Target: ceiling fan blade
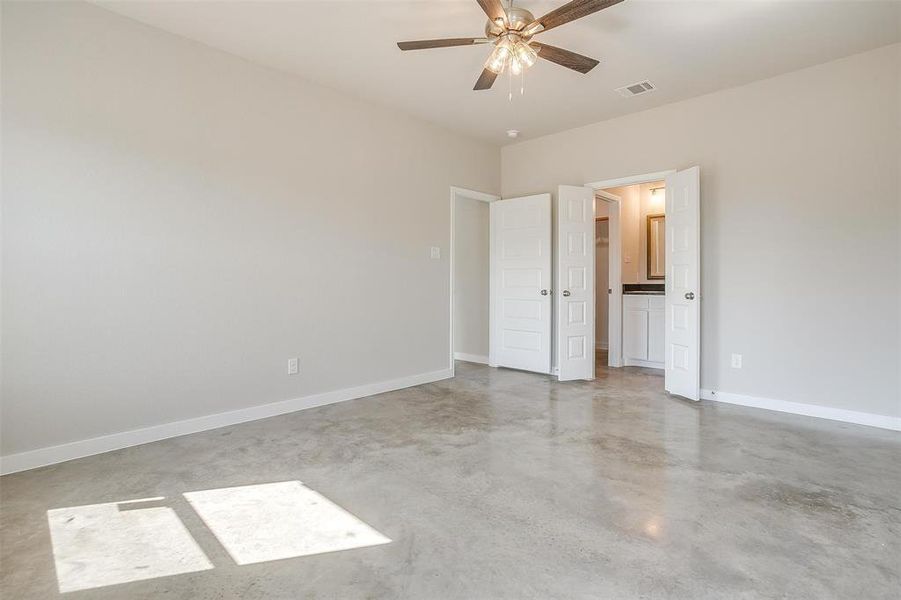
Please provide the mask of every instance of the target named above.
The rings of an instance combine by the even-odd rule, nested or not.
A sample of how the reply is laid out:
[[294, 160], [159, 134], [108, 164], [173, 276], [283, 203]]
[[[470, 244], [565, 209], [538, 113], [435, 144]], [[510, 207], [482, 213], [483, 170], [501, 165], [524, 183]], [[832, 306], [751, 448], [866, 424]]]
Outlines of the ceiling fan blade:
[[564, 49], [542, 43], [532, 42], [531, 44], [538, 52], [539, 57], [584, 74], [593, 69], [600, 61]]
[[506, 14], [502, 5], [501, 0], [476, 0], [491, 21], [496, 21], [499, 19], [506, 22]]
[[476, 90], [483, 90], [491, 88], [498, 75], [492, 71], [486, 68], [482, 72], [479, 77], [473, 89]]
[[524, 31], [531, 35], [545, 31], [589, 15], [601, 10], [619, 3], [624, 0], [574, 0], [546, 14], [524, 28]]
[[398, 42], [397, 45], [402, 51], [459, 46], [464, 46], [490, 42], [489, 38], [449, 38], [447, 39], [438, 39]]

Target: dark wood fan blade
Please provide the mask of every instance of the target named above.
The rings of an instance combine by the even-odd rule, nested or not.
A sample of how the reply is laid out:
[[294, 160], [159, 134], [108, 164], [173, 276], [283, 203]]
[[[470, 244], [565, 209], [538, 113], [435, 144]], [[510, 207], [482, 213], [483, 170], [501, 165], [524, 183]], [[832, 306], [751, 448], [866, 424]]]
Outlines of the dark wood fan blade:
[[478, 3], [489, 18], [490, 20], [495, 21], [498, 19], [506, 20], [506, 14], [502, 5], [501, 0], [477, 0]]
[[487, 42], [487, 38], [450, 38], [448, 39], [439, 39], [398, 42], [397, 45], [402, 50], [413, 50], [470, 45]]
[[563, 49], [545, 44], [540, 44], [534, 41], [529, 44], [536, 49], [539, 57], [584, 74], [593, 69], [600, 62], [597, 60]]
[[498, 75], [492, 71], [486, 68], [482, 72], [479, 77], [473, 89], [476, 90], [483, 90], [491, 88]]
[[[554, 10], [539, 18], [534, 22], [526, 27], [524, 31], [533, 32], [539, 32], [548, 30], [589, 15], [601, 10], [622, 2], [624, 0], [572, 0], [572, 1]], [[540, 31], [535, 31], [540, 23], [541, 27]]]

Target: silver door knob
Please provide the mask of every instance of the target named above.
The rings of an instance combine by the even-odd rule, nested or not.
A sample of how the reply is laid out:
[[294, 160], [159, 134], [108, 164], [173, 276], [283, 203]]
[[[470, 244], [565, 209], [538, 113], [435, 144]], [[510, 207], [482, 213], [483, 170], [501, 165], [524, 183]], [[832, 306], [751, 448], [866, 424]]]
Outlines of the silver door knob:
[[695, 298], [695, 294], [693, 292], [689, 292], [684, 295], [685, 299], [689, 300], [693, 300]]
[[547, 289], [543, 289], [539, 291], [542, 296], [547, 296], [549, 292], [548, 291]]
[[569, 290], [564, 290], [562, 293], [563, 296], [565, 297], [569, 297], [571, 294]]

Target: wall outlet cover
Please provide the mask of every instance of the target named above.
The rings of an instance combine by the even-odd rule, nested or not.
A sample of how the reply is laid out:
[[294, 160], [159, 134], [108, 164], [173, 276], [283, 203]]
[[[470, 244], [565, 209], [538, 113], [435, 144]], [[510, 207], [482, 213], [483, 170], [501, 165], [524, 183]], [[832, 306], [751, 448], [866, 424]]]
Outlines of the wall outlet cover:
[[299, 358], [292, 358], [288, 360], [288, 375], [296, 375], [299, 371]]
[[741, 369], [742, 367], [742, 355], [733, 353], [731, 359], [731, 364], [732, 368]]

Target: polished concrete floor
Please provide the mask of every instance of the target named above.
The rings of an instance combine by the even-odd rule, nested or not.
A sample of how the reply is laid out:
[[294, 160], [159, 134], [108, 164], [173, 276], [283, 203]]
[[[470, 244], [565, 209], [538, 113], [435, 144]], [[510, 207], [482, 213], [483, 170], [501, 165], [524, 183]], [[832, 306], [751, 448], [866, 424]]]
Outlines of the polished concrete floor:
[[[0, 478], [3, 599], [58, 598], [47, 510], [163, 496], [214, 566], [207, 570], [67, 593], [66, 598], [144, 599], [299, 598], [525, 599], [740, 598], [845, 599], [898, 598], [901, 577], [901, 433], [707, 402], [693, 403], [665, 396], [657, 372], [632, 368], [599, 371], [595, 382], [559, 383], [544, 376], [458, 362], [455, 379], [106, 454]], [[297, 480], [392, 541], [380, 545], [238, 566], [181, 494], [200, 490]]]

